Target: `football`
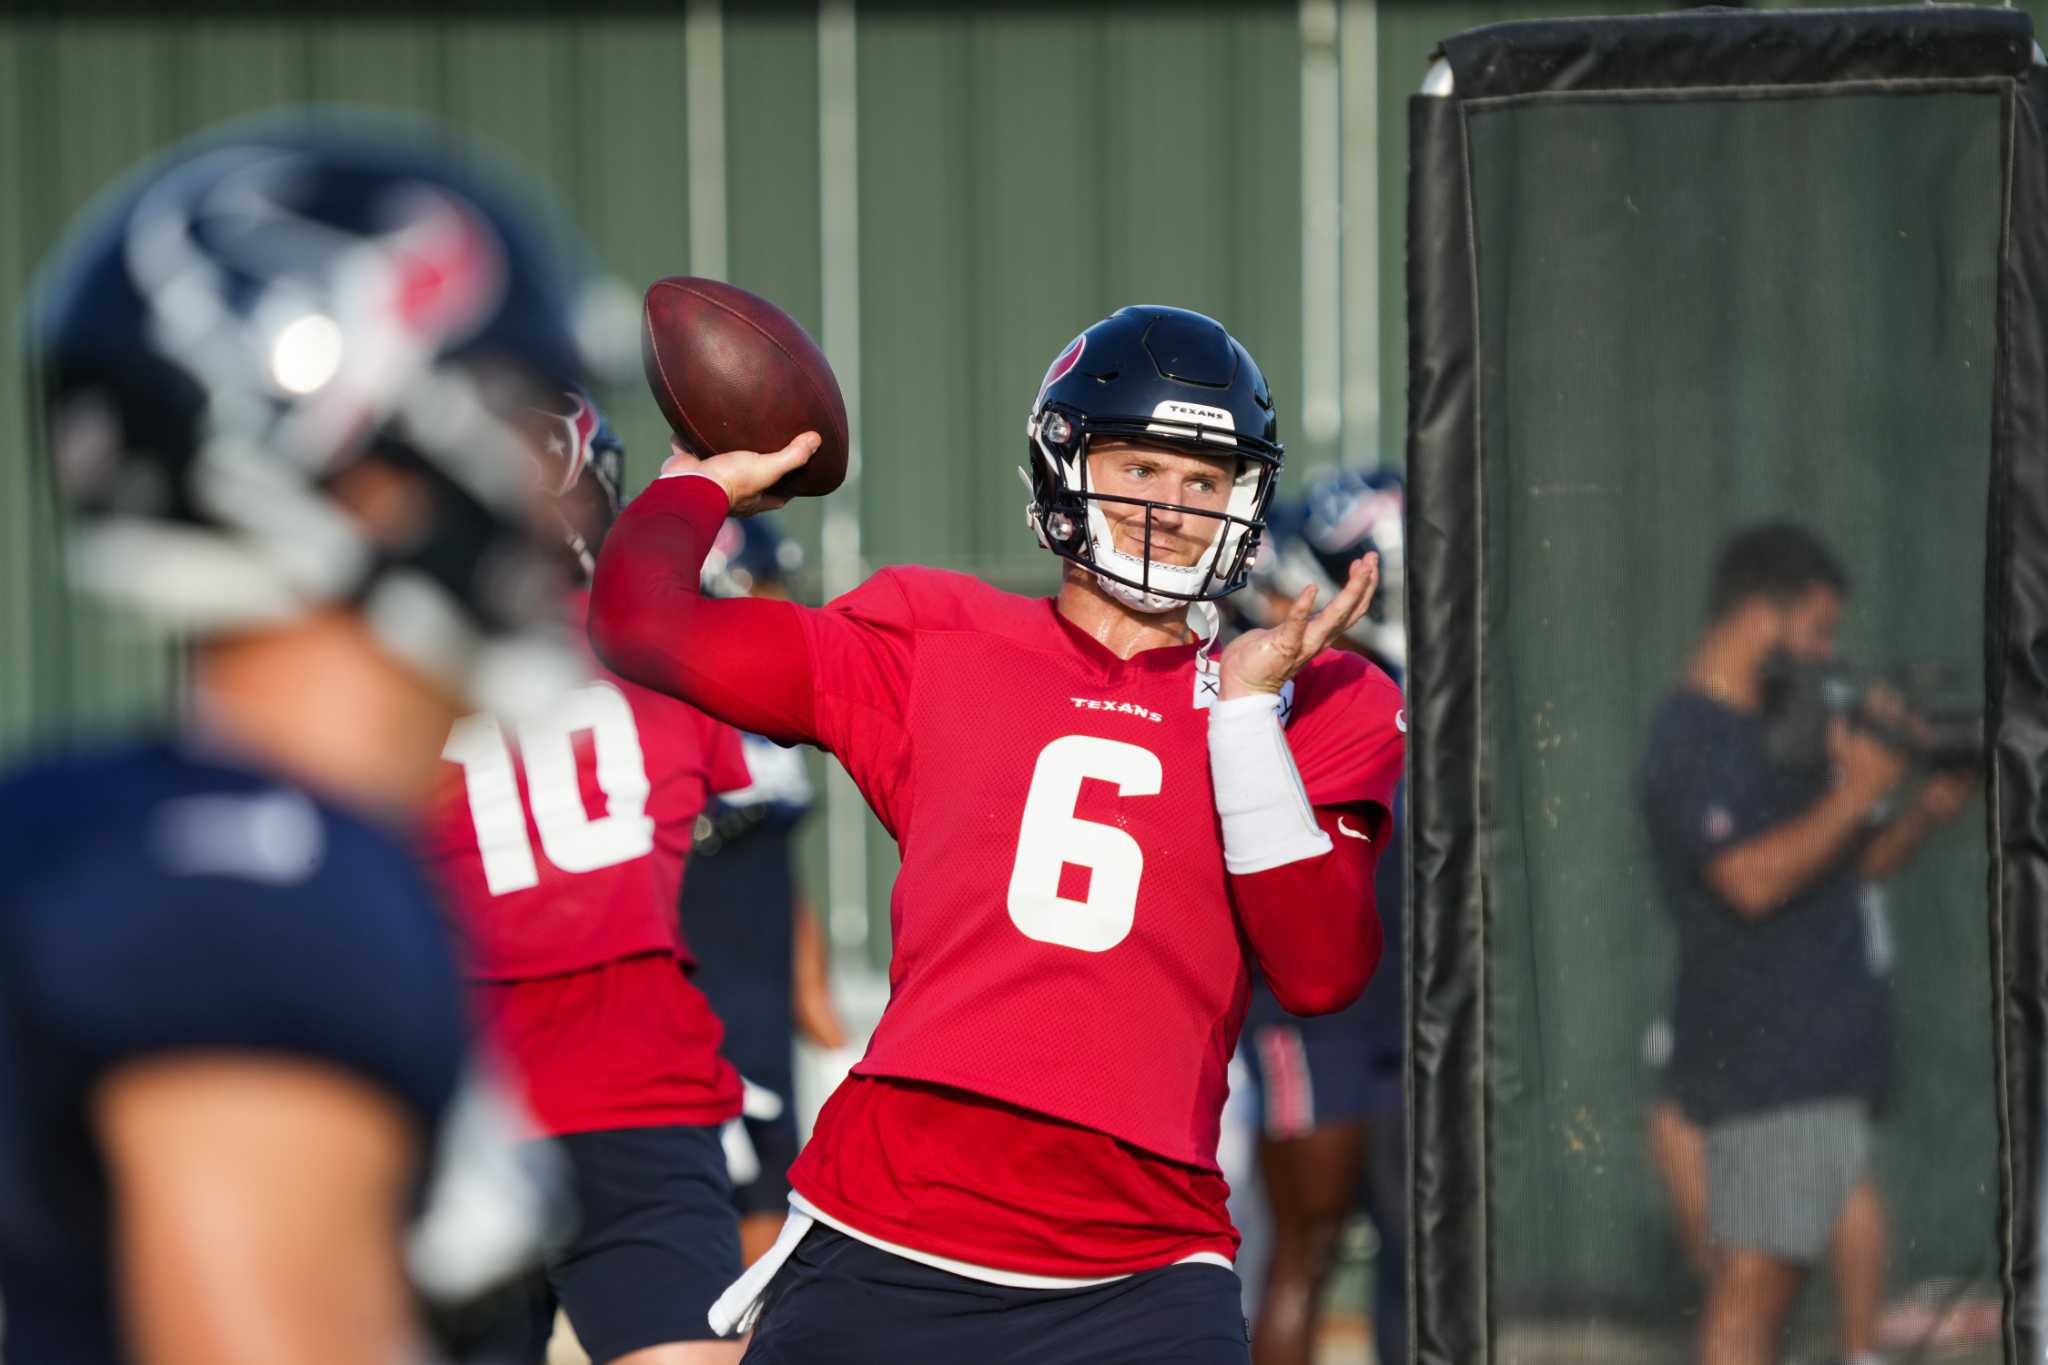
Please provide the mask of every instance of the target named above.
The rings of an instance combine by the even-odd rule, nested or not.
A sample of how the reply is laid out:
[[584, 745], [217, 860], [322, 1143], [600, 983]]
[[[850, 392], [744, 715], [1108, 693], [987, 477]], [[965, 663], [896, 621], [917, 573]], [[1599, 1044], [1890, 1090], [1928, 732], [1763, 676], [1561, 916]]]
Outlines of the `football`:
[[777, 451], [803, 431], [816, 431], [823, 442], [806, 465], [781, 480], [771, 491], [779, 496], [821, 496], [835, 490], [845, 477], [849, 442], [846, 410], [838, 382], [820, 349], [797, 322], [775, 305], [747, 291], [719, 281], [693, 277], [665, 277], [646, 289], [643, 311], [642, 344], [644, 373], [657, 403], [680, 442], [693, 453], [707, 456], [730, 450]]

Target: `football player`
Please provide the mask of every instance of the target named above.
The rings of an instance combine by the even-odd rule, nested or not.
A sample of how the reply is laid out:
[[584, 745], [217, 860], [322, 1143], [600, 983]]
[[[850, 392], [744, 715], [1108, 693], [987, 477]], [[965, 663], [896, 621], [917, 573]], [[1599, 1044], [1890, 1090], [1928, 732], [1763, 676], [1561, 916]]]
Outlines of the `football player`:
[[[521, 1081], [529, 1108], [565, 1164], [581, 1218], [571, 1239], [548, 1253], [545, 1274], [529, 1281], [524, 1313], [508, 1313], [465, 1350], [528, 1365], [544, 1362], [558, 1304], [597, 1365], [713, 1365], [738, 1359], [738, 1345], [711, 1339], [706, 1310], [743, 1266], [720, 1126], [740, 1113], [740, 1078], [719, 1052], [722, 1025], [694, 984], [674, 913], [693, 827], [711, 792], [747, 785], [736, 733], [679, 701], [602, 672], [544, 712], [516, 723], [480, 713], [455, 724], [423, 849], [464, 926], [473, 999], [484, 1028]], [[563, 549], [580, 584], [618, 511], [624, 449], [589, 399], [575, 394], [531, 415], [528, 430], [562, 523]], [[577, 589], [569, 613], [580, 622], [586, 593]]]
[[444, 924], [405, 839], [461, 700], [572, 673], [548, 544], [531, 514], [531, 468], [512, 415], [537, 393], [587, 376], [575, 325], [591, 298], [515, 193], [439, 151], [297, 123], [243, 125], [174, 150], [95, 205], [39, 280], [29, 334], [79, 584], [180, 630], [191, 643], [187, 714], [167, 734], [33, 761], [0, 783], [0, 1277], [8, 1360], [76, 1365], [311, 1365], [419, 1360], [401, 1245], [424, 1162], [456, 1094], [466, 1055], [461, 989]]
[[[1378, 1235], [1371, 1314], [1376, 1356], [1383, 1361], [1405, 1360], [1405, 1122], [1402, 1103], [1403, 1032], [1398, 969], [1379, 973], [1358, 1002], [1337, 1013], [1304, 1019], [1284, 1011], [1262, 980], [1255, 977], [1242, 1048], [1263, 1120], [1257, 1160], [1272, 1224], [1271, 1248], [1254, 1323], [1253, 1356], [1258, 1365], [1306, 1365], [1313, 1360], [1323, 1295], [1345, 1219], [1361, 1196]], [[1301, 503], [1274, 509], [1246, 601], [1257, 619], [1276, 623], [1306, 586], [1331, 594], [1351, 560], [1368, 551], [1377, 554], [1383, 581], [1369, 612], [1333, 643], [1361, 653], [1398, 683], [1406, 651], [1400, 601], [1403, 562], [1401, 482], [1394, 475], [1342, 471], [1311, 479]], [[1400, 802], [1396, 794], [1394, 833], [1376, 868], [1376, 895], [1389, 959], [1398, 964], [1403, 886]]]
[[[704, 971], [701, 979], [707, 996], [729, 1029], [726, 1053], [752, 1088], [753, 1111], [743, 1119], [746, 1143], [735, 1179], [743, 1258], [750, 1264], [768, 1251], [781, 1229], [788, 1205], [787, 1171], [798, 1151], [794, 1088], [793, 1025], [819, 1048], [843, 1047], [847, 1038], [830, 998], [828, 953], [815, 912], [800, 890], [795, 863], [794, 837], [814, 797], [802, 753], [750, 734], [741, 739], [750, 782], [743, 790], [722, 794], [699, 821], [691, 875], [684, 889], [682, 916]], [[790, 578], [803, 566], [802, 548], [766, 515], [727, 520], [704, 563], [703, 591], [717, 597], [788, 599]]]
[[1402, 761], [1398, 689], [1362, 658], [1322, 648], [1367, 611], [1377, 571], [1370, 555], [1349, 566], [1341, 592], [1320, 610], [1306, 590], [1280, 624], [1214, 648], [1215, 601], [1244, 585], [1282, 459], [1272, 398], [1253, 358], [1212, 319], [1182, 309], [1132, 306], [1089, 328], [1059, 353], [1041, 382], [1028, 419], [1032, 527], [1065, 567], [1055, 598], [1014, 597], [969, 577], [919, 568], [888, 568], [825, 608], [701, 596], [698, 571], [724, 517], [774, 505], [768, 488], [817, 448], [811, 433], [780, 451], [677, 456], [622, 517], [600, 560], [590, 624], [611, 665], [771, 740], [816, 742], [839, 758], [900, 846], [890, 1001], [866, 1055], [826, 1105], [791, 1175], [794, 1211], [778, 1244], [716, 1306], [721, 1322], [759, 1321], [748, 1358], [761, 1362], [1009, 1359], [1055, 1362], [1244, 1362], [1247, 1352], [1224, 1183], [1214, 1164], [1225, 1079], [1255, 963], [1285, 1007], [1307, 1014], [1343, 1008], [1362, 991], [1381, 950], [1371, 882]]

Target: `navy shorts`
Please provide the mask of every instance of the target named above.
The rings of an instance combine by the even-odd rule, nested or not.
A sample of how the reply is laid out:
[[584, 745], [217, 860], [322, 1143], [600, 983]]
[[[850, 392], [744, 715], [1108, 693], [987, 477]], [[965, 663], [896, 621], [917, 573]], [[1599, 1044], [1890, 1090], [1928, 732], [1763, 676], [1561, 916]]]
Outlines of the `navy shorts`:
[[923, 1266], [819, 1225], [810, 1230], [769, 1285], [744, 1365], [1080, 1365], [1248, 1365], [1250, 1346], [1235, 1272], [1209, 1263], [1173, 1265], [1089, 1288], [1058, 1290], [1009, 1288]]
[[1244, 1032], [1241, 1050], [1252, 1076], [1262, 1132], [1272, 1138], [1299, 1137], [1322, 1125], [1362, 1122], [1381, 1108], [1383, 1087], [1377, 1083], [1371, 1045], [1351, 1021], [1342, 1014], [1305, 1019], [1288, 1016], [1251, 1023]]
[[667, 1126], [577, 1133], [550, 1139], [567, 1159], [579, 1213], [578, 1228], [568, 1244], [548, 1257], [545, 1272], [522, 1285], [520, 1306], [502, 1316], [491, 1341], [469, 1341], [465, 1358], [517, 1365], [541, 1365], [558, 1306], [565, 1311], [582, 1345], [596, 1365], [653, 1345], [712, 1338], [707, 1316], [710, 1305], [741, 1272], [740, 1244], [725, 1156], [717, 1127]]

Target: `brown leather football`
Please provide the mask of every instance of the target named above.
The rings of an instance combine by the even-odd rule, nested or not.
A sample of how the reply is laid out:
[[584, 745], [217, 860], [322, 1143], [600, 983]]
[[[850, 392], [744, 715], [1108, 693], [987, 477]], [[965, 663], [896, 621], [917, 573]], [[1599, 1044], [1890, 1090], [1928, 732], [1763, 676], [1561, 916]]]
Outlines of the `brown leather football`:
[[731, 450], [777, 451], [804, 431], [817, 431], [823, 443], [806, 464], [780, 481], [771, 491], [782, 496], [821, 496], [835, 490], [845, 477], [849, 439], [845, 406], [837, 380], [824, 356], [803, 328], [774, 304], [736, 286], [698, 277], [665, 277], [647, 288], [643, 310], [643, 365], [648, 384], [669, 425], [686, 448], [703, 457]]

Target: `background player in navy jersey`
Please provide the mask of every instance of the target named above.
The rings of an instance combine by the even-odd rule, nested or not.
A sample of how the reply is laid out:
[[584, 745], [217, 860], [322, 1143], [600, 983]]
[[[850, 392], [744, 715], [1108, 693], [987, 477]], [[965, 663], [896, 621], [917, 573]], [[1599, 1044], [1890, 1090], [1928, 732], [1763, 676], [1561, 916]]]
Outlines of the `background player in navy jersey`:
[[[750, 1264], [768, 1251], [780, 1231], [788, 1205], [788, 1170], [798, 1151], [794, 1088], [793, 1023], [818, 1047], [843, 1047], [846, 1035], [831, 1001], [825, 938], [798, 881], [793, 838], [814, 799], [802, 752], [751, 734], [741, 740], [750, 782], [743, 790], [720, 793], [698, 821], [691, 876], [685, 883], [681, 913], [702, 970], [699, 983], [727, 1028], [725, 1053], [750, 1087], [751, 1112], [741, 1119], [751, 1173], [735, 1171], [735, 1200], [740, 1211], [743, 1258]], [[717, 597], [786, 600], [803, 560], [800, 544], [784, 534], [772, 515], [727, 519], [704, 563], [703, 591]]]
[[[1255, 1365], [1306, 1365], [1314, 1359], [1323, 1298], [1345, 1221], [1361, 1200], [1378, 1235], [1370, 1309], [1376, 1357], [1392, 1363], [1406, 1358], [1405, 1116], [1402, 1101], [1403, 1016], [1400, 941], [1404, 887], [1400, 799], [1397, 791], [1393, 830], [1374, 877], [1389, 969], [1377, 973], [1358, 1002], [1336, 1013], [1303, 1018], [1284, 1010], [1261, 979], [1255, 979], [1240, 1051], [1251, 1074], [1262, 1129], [1256, 1155], [1272, 1235], [1252, 1330]], [[1251, 586], [1240, 598], [1253, 627], [1278, 623], [1304, 587], [1332, 596], [1349, 562], [1368, 552], [1378, 555], [1383, 582], [1368, 613], [1332, 643], [1362, 654], [1399, 684], [1406, 655], [1401, 596], [1403, 578], [1402, 487], [1398, 476], [1340, 471], [1312, 478], [1299, 500], [1274, 509]]]
[[[738, 1358], [736, 1344], [708, 1339], [707, 1308], [743, 1266], [720, 1126], [740, 1113], [740, 1077], [720, 1054], [721, 1022], [684, 971], [692, 964], [674, 915], [692, 830], [712, 791], [746, 784], [737, 734], [682, 703], [594, 669], [595, 676], [537, 714], [514, 720], [483, 714], [462, 718], [447, 741], [443, 781], [424, 827], [423, 852], [463, 926], [472, 999], [485, 1033], [508, 1063], [548, 1144], [566, 1169], [579, 1216], [572, 1236], [546, 1254], [544, 1273], [528, 1278], [526, 1300], [464, 1345], [511, 1365], [541, 1365], [559, 1304], [592, 1360], [635, 1365], [715, 1365]], [[617, 511], [624, 449], [589, 399], [573, 393], [532, 415], [530, 436], [561, 524], [562, 552], [577, 583], [568, 614], [581, 619], [586, 575]]]
[[0, 783], [0, 1281], [8, 1359], [27, 1365], [311, 1365], [419, 1360], [400, 1248], [426, 1154], [456, 1091], [466, 1052], [459, 986], [442, 922], [402, 836], [433, 783], [446, 729], [464, 695], [571, 657], [532, 633], [558, 606], [546, 545], [530, 517], [532, 469], [507, 420], [541, 385], [580, 382], [585, 368], [570, 322], [580, 299], [516, 201], [444, 156], [298, 125], [230, 129], [155, 162], [75, 228], [39, 283], [30, 336], [80, 581], [193, 637], [188, 717], [165, 736], [41, 760]]
[[1215, 601], [1243, 586], [1281, 463], [1273, 401], [1251, 356], [1212, 319], [1180, 309], [1133, 306], [1091, 327], [1057, 355], [1029, 408], [1030, 523], [1064, 565], [1056, 598], [1015, 597], [961, 574], [889, 568], [826, 608], [703, 598], [698, 575], [725, 516], [770, 506], [766, 490], [817, 448], [813, 433], [774, 453], [683, 454], [622, 516], [602, 555], [593, 595], [592, 638], [615, 668], [772, 740], [818, 742], [844, 764], [904, 853], [892, 900], [891, 998], [866, 1055], [827, 1103], [796, 1167], [785, 1235], [713, 1310], [725, 1322], [760, 1321], [747, 1358], [758, 1361], [953, 1361], [1030, 1356], [1044, 1362], [1245, 1362], [1247, 1347], [1217, 1143], [1227, 1068], [1255, 964], [1283, 1004], [1303, 1013], [1336, 1010], [1359, 995], [1380, 955], [1371, 879], [1401, 765], [1398, 689], [1362, 658], [1322, 648], [1367, 611], [1377, 571], [1369, 555], [1349, 566], [1342, 592], [1319, 611], [1306, 591], [1281, 623], [1214, 650]]

